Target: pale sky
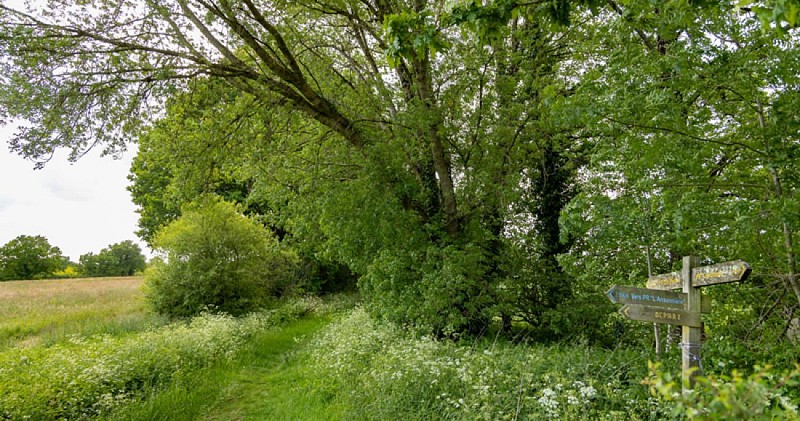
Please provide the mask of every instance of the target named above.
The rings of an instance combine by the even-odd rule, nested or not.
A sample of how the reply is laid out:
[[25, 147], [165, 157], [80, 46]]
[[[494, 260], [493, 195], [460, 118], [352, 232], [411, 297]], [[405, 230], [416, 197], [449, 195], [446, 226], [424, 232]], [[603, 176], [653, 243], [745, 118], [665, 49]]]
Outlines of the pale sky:
[[101, 157], [99, 151], [93, 151], [73, 164], [67, 161], [67, 151], [61, 151], [41, 170], [33, 170], [33, 163], [9, 152], [8, 143], [15, 127], [0, 127], [0, 247], [20, 235], [41, 235], [47, 238], [51, 245], [59, 247], [64, 255], [77, 262], [80, 255], [91, 252], [96, 253], [112, 244], [131, 239], [139, 245], [147, 257], [151, 253], [135, 234], [138, 217], [126, 187], [129, 183], [127, 176], [131, 162], [136, 152], [134, 146], [118, 161], [109, 156]]

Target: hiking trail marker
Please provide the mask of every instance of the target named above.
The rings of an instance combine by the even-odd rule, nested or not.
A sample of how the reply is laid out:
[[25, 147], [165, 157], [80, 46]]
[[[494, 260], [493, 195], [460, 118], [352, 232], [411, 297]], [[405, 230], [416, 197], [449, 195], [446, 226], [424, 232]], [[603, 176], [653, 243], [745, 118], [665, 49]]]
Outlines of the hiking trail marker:
[[628, 319], [682, 326], [682, 369], [684, 384], [693, 389], [695, 382], [695, 377], [702, 374], [700, 361], [701, 339], [701, 313], [708, 313], [711, 309], [710, 300], [702, 295], [700, 288], [712, 285], [744, 281], [752, 271], [748, 263], [740, 260], [707, 266], [699, 267], [699, 258], [692, 256], [684, 256], [682, 271], [658, 275], [649, 278], [646, 288], [614, 285], [606, 294], [612, 303], [624, 305], [619, 312]]

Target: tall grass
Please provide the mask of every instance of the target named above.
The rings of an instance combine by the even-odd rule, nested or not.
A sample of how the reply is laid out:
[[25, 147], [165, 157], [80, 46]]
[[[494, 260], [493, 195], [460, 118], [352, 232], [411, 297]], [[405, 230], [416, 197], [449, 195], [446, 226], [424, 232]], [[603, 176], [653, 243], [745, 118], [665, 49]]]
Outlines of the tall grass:
[[138, 331], [165, 323], [166, 319], [147, 310], [141, 290], [143, 279], [139, 277], [99, 278], [0, 282], [0, 350], [15, 346], [51, 345], [73, 335], [86, 336], [102, 333], [119, 334]]
[[583, 344], [545, 346], [512, 344], [490, 339], [461, 343], [414, 336], [393, 326], [376, 322], [361, 310], [356, 310], [330, 327], [312, 343], [313, 369], [337, 398], [349, 408], [348, 419], [469, 419], [473, 420], [607, 419], [644, 420], [664, 418], [667, 412], [640, 382], [647, 374], [647, 356], [629, 351], [596, 349]]
[[[710, 375], [689, 399], [681, 399], [680, 382], [675, 383], [678, 367], [670, 372], [648, 372], [648, 361], [656, 357], [643, 349], [603, 349], [580, 343], [548, 345], [515, 344], [489, 338], [458, 343], [414, 335], [393, 325], [377, 322], [359, 308], [330, 326], [310, 344], [311, 360], [308, 377], [317, 381], [311, 390], [326, 391], [333, 404], [344, 408], [345, 419], [372, 420], [394, 419], [523, 420], [619, 420], [716, 419], [739, 420], [744, 413], [753, 419], [798, 419], [800, 368], [784, 373], [761, 369], [748, 378], [736, 372], [730, 376]], [[678, 350], [665, 358], [679, 362]]]
[[192, 383], [192, 378], [202, 369], [213, 366], [219, 362], [232, 360], [251, 336], [305, 314], [314, 303], [299, 300], [272, 311], [256, 313], [237, 319], [229, 316], [205, 314], [185, 323], [173, 323], [153, 330], [121, 336], [101, 335], [85, 338], [74, 337], [64, 342], [47, 347], [13, 348], [0, 354], [0, 419], [78, 419], [99, 416], [139, 398], [143, 392], [171, 384]]

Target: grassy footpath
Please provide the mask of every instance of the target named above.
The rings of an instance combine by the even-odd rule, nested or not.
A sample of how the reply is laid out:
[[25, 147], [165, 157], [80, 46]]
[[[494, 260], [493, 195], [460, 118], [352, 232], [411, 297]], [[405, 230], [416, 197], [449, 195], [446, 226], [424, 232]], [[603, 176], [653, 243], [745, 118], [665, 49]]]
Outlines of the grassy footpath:
[[168, 387], [151, 393], [144, 399], [127, 406], [109, 415], [108, 420], [226, 420], [341, 419], [340, 411], [326, 402], [325, 395], [309, 386], [304, 361], [306, 353], [301, 351], [314, 334], [330, 323], [330, 317], [314, 315], [291, 322], [284, 327], [259, 334], [252, 338], [233, 362], [214, 366], [172, 384]]
[[256, 338], [246, 352], [242, 366], [231, 374], [229, 386], [224, 392], [222, 398], [205, 418], [209, 420], [259, 420], [342, 419], [339, 409], [328, 403], [324, 393], [316, 389], [309, 380], [305, 362], [306, 354], [303, 350], [313, 335], [329, 323], [330, 319], [326, 317], [315, 317], [297, 321], [280, 330], [263, 334]]

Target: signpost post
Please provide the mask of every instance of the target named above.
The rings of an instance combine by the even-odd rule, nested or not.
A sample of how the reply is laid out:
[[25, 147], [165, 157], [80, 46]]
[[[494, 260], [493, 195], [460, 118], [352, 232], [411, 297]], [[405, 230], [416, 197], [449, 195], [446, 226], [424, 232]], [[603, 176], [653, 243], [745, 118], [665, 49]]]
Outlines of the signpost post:
[[[702, 375], [702, 367], [700, 363], [701, 339], [701, 326], [696, 326], [682, 325], [682, 341], [681, 345], [682, 353], [682, 361], [683, 385], [688, 385], [690, 389], [694, 388], [695, 379], [698, 375]], [[699, 288], [694, 288], [692, 284], [693, 269], [698, 266], [699, 258], [692, 256], [685, 256], [683, 259], [683, 268], [681, 273], [682, 283], [682, 289], [684, 293], [688, 294], [687, 309], [690, 312], [694, 312], [699, 315], [701, 293]]]
[[743, 281], [748, 277], [751, 271], [749, 264], [740, 260], [707, 266], [699, 267], [699, 258], [692, 256], [685, 256], [681, 271], [649, 277], [646, 288], [614, 285], [606, 294], [611, 302], [617, 304], [624, 304], [620, 311], [627, 319], [676, 325], [682, 326], [682, 369], [685, 388], [693, 388], [696, 376], [701, 375], [700, 353], [701, 349], [701, 313], [710, 313], [710, 301], [702, 295], [700, 288], [711, 285]]

